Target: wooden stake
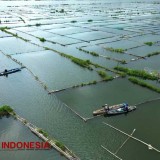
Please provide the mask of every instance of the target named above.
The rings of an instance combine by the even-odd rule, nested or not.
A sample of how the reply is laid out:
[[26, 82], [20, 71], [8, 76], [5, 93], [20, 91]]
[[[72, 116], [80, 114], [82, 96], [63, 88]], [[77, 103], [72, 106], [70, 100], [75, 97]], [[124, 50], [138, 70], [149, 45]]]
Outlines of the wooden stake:
[[[124, 142], [117, 150], [115, 153], [116, 155], [119, 151], [125, 144], [131, 137], [128, 137]], [[135, 129], [134, 129], [131, 134], [132, 137], [133, 133], [137, 130]]]
[[154, 147], [150, 144], [148, 144], [145, 142], [135, 137], [133, 137], [133, 136], [128, 134], [113, 126], [107, 123], [104, 122], [102, 123], [112, 128], [113, 129], [117, 130], [118, 131], [121, 133], [122, 133], [127, 136], [145, 145], [149, 148], [147, 149], [154, 150], [159, 153], [160, 153], [160, 151]]
[[114, 153], [109, 150], [103, 146], [101, 144], [101, 147], [111, 154], [115, 157], [120, 160], [123, 160], [119, 157]]

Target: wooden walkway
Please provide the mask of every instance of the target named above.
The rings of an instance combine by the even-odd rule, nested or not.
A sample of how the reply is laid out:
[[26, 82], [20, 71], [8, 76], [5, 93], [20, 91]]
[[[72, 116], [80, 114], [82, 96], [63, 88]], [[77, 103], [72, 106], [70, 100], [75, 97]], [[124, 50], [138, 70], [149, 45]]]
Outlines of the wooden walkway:
[[49, 144], [61, 154], [67, 158], [67, 159], [72, 160], [80, 160], [80, 158], [78, 157], [71, 151], [65, 146], [65, 151], [64, 151], [56, 145], [56, 140], [50, 139], [47, 137], [46, 137], [42, 134], [38, 132], [38, 129], [40, 129], [31, 123], [27, 122], [27, 120], [23, 118], [16, 114], [16, 115], [11, 114], [13, 113], [9, 113], [25, 125], [36, 135], [41, 139], [44, 141], [48, 142]]

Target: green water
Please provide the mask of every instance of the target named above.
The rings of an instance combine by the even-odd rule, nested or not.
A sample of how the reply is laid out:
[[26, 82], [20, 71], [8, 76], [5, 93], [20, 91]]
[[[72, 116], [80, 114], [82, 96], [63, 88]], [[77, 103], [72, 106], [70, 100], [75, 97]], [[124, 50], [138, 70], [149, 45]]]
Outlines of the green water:
[[[12, 105], [16, 112], [39, 127], [43, 128], [52, 136], [60, 140], [70, 148], [82, 159], [112, 159], [114, 158], [100, 147], [101, 144], [109, 148], [114, 151], [122, 144], [126, 137], [119, 133], [103, 125], [102, 122], [105, 121], [110, 123], [130, 133], [135, 127], [137, 130], [135, 135], [140, 138], [158, 147], [157, 137], [160, 131], [158, 127], [159, 115], [158, 117], [159, 109], [159, 101], [140, 106], [136, 111], [127, 115], [128, 116], [123, 115], [115, 117], [105, 118], [107, 117], [99, 117], [85, 123], [75, 115], [67, 109], [65, 105], [53, 95], [48, 95], [37, 83], [25, 69], [15, 75], [10, 76], [6, 79], [1, 79], [1, 87], [3, 87], [3, 95], [1, 91], [1, 104], [7, 104]], [[151, 91], [132, 85], [129, 81], [123, 80], [115, 80], [113, 84], [107, 83], [102, 83], [92, 87], [86, 87], [79, 89], [71, 90], [57, 94], [58, 98], [75, 109], [75, 107], [79, 107], [76, 110], [83, 116], [89, 117], [94, 109], [99, 108], [103, 103], [114, 104], [124, 101], [124, 97], [131, 104], [158, 97], [159, 95]], [[148, 154], [155, 159], [159, 160], [159, 155], [152, 151], [149, 152], [142, 144], [131, 142], [128, 143], [127, 154], [132, 157], [134, 146], [138, 147], [139, 158], [151, 159], [145, 155]], [[119, 153], [122, 157], [126, 157], [125, 147]], [[12, 128], [9, 128], [10, 132], [12, 133]], [[134, 154], [138, 153], [134, 149]], [[14, 83], [14, 86], [10, 85]]]

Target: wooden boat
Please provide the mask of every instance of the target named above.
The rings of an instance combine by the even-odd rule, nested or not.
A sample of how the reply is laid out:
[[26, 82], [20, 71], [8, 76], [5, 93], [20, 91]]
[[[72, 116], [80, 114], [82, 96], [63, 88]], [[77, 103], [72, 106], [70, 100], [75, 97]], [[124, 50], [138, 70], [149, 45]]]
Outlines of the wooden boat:
[[2, 72], [0, 72], [0, 76], [4, 76], [10, 74], [20, 71], [22, 70], [19, 68], [14, 68], [16, 69], [6, 70]]
[[136, 109], [136, 106], [128, 106], [128, 109], [123, 108], [113, 109], [106, 112], [106, 115], [115, 115], [127, 113], [132, 111]]
[[124, 103], [115, 105], [111, 106], [108, 106], [107, 104], [102, 107], [104, 108], [94, 111], [93, 114], [94, 116], [101, 115], [114, 115], [123, 114], [128, 112], [132, 112], [131, 111], [136, 109], [136, 106], [128, 106], [128, 104]]

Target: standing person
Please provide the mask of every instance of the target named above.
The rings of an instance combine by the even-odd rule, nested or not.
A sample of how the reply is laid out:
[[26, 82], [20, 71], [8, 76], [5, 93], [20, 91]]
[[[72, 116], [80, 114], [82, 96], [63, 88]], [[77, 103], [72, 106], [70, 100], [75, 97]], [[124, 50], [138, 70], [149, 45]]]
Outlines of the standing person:
[[129, 111], [128, 108], [128, 104], [125, 104], [125, 110], [128, 114]]

